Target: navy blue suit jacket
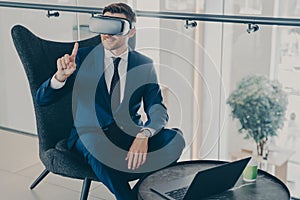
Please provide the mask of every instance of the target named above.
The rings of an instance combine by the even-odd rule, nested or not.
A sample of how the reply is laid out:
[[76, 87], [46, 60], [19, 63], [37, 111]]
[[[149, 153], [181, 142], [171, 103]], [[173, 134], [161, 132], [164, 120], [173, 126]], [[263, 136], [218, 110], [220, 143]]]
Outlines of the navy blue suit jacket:
[[[68, 78], [65, 85], [59, 89], [54, 89], [50, 87], [51, 77], [41, 85], [36, 94], [36, 101], [38, 105], [43, 106], [49, 105], [57, 100], [67, 93], [72, 91], [72, 104], [74, 124], [69, 137], [68, 147], [71, 148], [78, 138], [78, 135], [98, 131], [104, 129], [113, 123], [115, 123], [125, 132], [134, 136], [142, 127], [149, 127], [158, 131], [164, 127], [168, 119], [167, 110], [162, 101], [161, 91], [157, 81], [155, 70], [151, 59], [135, 51], [129, 51], [127, 71], [124, 97], [118, 108], [113, 113], [111, 110], [110, 96], [107, 88], [103, 71], [104, 67], [104, 50], [102, 45], [79, 49], [76, 58], [77, 67], [75, 72]], [[143, 101], [144, 110], [147, 116], [147, 121], [143, 124], [140, 114], [138, 114], [141, 104]]]

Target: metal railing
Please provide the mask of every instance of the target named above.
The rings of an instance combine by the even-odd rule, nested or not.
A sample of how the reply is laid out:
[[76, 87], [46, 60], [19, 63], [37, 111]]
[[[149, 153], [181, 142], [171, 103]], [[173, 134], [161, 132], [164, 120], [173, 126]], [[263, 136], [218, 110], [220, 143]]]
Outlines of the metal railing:
[[[170, 19], [179, 20], [184, 20], [188, 21], [193, 20], [199, 21], [218, 22], [233, 23], [254, 24], [269, 25], [292, 26], [300, 26], [300, 18], [285, 18], [271, 17], [249, 16], [225, 15], [206, 14], [188, 13], [163, 12], [147, 11], [143, 11], [137, 10], [136, 12], [137, 16], [143, 17], [156, 18]], [[51, 14], [49, 16], [49, 12], [54, 11], [72, 12], [79, 13], [100, 14], [102, 13], [103, 8], [88, 7], [74, 6], [66, 6], [58, 5], [42, 4], [28, 3], [14, 2], [0, 1], [0, 7], [20, 8], [27, 9], [31, 9], [44, 10], [48, 11], [48, 17], [57, 15]]]

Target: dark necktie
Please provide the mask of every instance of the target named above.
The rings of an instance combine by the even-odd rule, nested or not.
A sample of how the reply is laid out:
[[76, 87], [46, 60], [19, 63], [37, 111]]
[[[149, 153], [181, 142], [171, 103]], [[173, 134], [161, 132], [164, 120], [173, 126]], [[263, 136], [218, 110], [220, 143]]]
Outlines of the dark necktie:
[[118, 71], [118, 66], [121, 59], [120, 57], [116, 57], [118, 58], [113, 58], [114, 69], [114, 73], [111, 82], [110, 89], [111, 105], [112, 111], [116, 110], [120, 103], [120, 82], [119, 84], [120, 79]]

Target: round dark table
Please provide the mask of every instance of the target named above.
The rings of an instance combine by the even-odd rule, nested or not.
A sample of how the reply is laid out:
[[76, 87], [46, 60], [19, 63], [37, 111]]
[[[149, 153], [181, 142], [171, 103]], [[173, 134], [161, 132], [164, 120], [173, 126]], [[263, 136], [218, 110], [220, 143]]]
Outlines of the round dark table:
[[[214, 200], [218, 199], [239, 200], [290, 200], [290, 193], [287, 187], [280, 180], [264, 171], [259, 170], [257, 180], [254, 182], [244, 182], [241, 176], [236, 184], [232, 189], [219, 194], [214, 195], [206, 199]], [[157, 183], [161, 183], [166, 182], [166, 184], [170, 181], [174, 179], [191, 175], [203, 170], [222, 164], [227, 163], [222, 161], [201, 160], [199, 161], [192, 161], [180, 162], [175, 165], [168, 167], [151, 174], [142, 180], [141, 184], [139, 188], [138, 197], [139, 200], [160, 200], [165, 199], [150, 190], [151, 186]]]

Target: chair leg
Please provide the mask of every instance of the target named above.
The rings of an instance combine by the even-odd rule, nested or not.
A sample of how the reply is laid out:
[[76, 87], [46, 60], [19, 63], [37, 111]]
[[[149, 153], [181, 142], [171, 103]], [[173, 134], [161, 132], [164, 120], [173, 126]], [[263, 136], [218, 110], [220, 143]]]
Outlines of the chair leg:
[[87, 200], [90, 187], [91, 183], [91, 179], [87, 178], [85, 178], [83, 184], [81, 193], [81, 197], [80, 200]]
[[49, 172], [46, 168], [40, 175], [33, 183], [30, 187], [31, 190], [35, 188], [40, 182], [41, 181], [48, 175]]

